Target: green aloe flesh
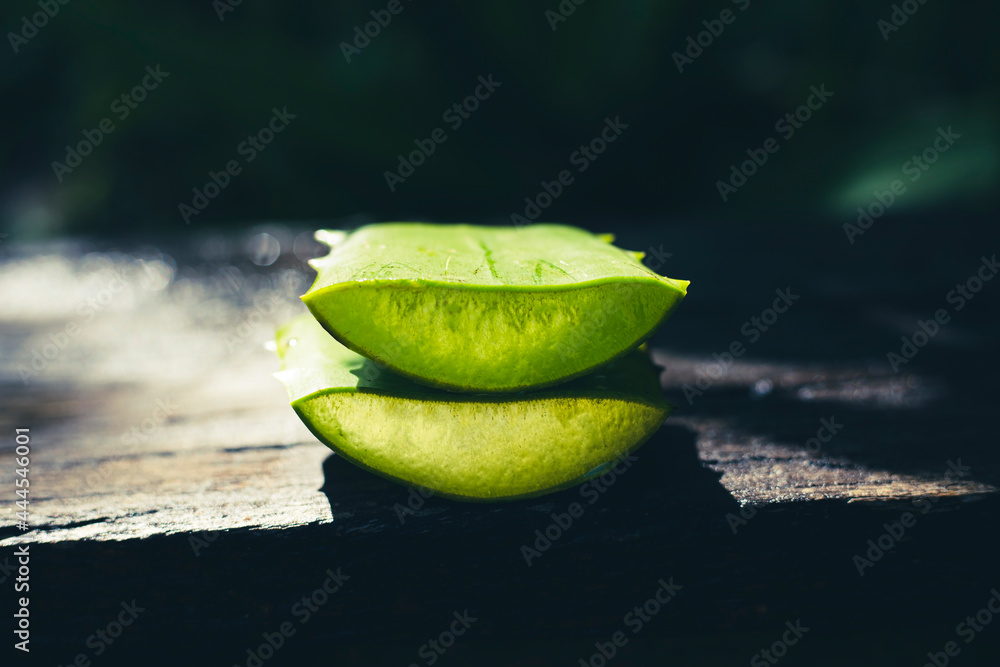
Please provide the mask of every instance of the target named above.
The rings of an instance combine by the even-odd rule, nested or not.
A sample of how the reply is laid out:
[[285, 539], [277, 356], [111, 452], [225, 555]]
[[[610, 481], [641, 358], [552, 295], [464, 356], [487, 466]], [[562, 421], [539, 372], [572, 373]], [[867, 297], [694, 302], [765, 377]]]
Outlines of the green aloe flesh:
[[540, 388], [581, 375], [639, 346], [670, 315], [685, 295], [688, 282], [660, 276], [640, 263], [641, 254], [618, 249], [606, 238], [566, 225], [538, 224], [521, 228], [409, 223], [386, 223], [363, 227], [351, 233], [319, 231], [316, 238], [332, 247], [327, 256], [311, 261], [319, 276], [302, 299], [319, 322], [343, 345], [420, 383], [456, 391], [507, 392]]
[[585, 377], [531, 394], [501, 396], [450, 393], [421, 386], [386, 370], [337, 343], [307, 314], [291, 320], [276, 336], [282, 370], [275, 375], [286, 385], [294, 409], [313, 434], [337, 453], [361, 467], [395, 481], [426, 488], [438, 494], [462, 500], [500, 500], [534, 496], [571, 486], [601, 473], [618, 458], [638, 447], [657, 430], [672, 409], [662, 398], [657, 370], [643, 351], [636, 350]]

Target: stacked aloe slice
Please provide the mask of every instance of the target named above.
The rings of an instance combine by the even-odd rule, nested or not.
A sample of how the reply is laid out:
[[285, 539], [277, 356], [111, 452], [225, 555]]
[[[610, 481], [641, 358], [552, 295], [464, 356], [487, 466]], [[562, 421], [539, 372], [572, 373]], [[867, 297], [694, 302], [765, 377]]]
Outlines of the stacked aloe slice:
[[319, 439], [351, 462], [390, 479], [462, 500], [502, 500], [538, 495], [570, 486], [597, 474], [652, 436], [672, 410], [662, 397], [656, 369], [640, 346], [684, 298], [688, 282], [659, 276], [641, 264], [641, 255], [613, 247], [611, 239], [568, 226], [539, 224], [522, 228], [406, 223], [369, 225], [350, 233], [320, 230], [315, 237], [332, 248], [327, 256], [311, 261], [319, 276], [302, 298], [311, 312], [294, 319], [278, 332], [277, 346], [282, 369], [277, 375], [288, 389], [293, 409]]

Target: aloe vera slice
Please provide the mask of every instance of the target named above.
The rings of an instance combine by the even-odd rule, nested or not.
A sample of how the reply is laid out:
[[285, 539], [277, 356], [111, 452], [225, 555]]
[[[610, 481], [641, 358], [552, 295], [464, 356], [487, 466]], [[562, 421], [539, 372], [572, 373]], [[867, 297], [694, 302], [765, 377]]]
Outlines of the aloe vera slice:
[[286, 385], [293, 409], [315, 436], [349, 461], [394, 481], [427, 488], [438, 494], [464, 500], [499, 500], [538, 495], [576, 484], [601, 473], [618, 458], [638, 447], [655, 432], [672, 409], [663, 399], [656, 370], [645, 353], [637, 350], [583, 378], [530, 394], [501, 396], [448, 393], [422, 386], [381, 368], [337, 343], [307, 314], [291, 320], [276, 336], [282, 370], [275, 375]]
[[418, 382], [455, 391], [506, 392], [538, 388], [584, 374], [640, 345], [673, 311], [685, 295], [688, 282], [659, 276], [639, 262], [641, 255], [611, 246], [610, 239], [565, 225], [539, 224], [523, 228], [409, 223], [387, 223], [363, 227], [352, 233], [321, 231], [315, 236], [332, 248], [328, 255], [311, 261], [319, 276], [302, 299], [319, 322], [343, 345]]

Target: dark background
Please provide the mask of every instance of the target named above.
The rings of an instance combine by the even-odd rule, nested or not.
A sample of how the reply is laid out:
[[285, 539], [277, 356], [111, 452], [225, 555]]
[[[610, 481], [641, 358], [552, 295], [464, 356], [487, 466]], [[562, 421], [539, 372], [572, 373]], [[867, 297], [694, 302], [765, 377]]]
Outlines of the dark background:
[[[855, 219], [854, 209], [899, 175], [900, 165], [932, 144], [938, 127], [952, 126], [962, 139], [894, 205], [888, 216], [937, 215], [980, 218], [996, 203], [997, 160], [997, 5], [926, 2], [886, 42], [877, 24], [892, 14], [890, 2], [750, 2], [745, 11], [733, 2], [586, 1], [553, 31], [545, 14], [558, 3], [477, 2], [454, 6], [402, 0], [403, 10], [348, 64], [341, 47], [385, 2], [292, 3], [244, 2], [219, 16], [210, 0], [150, 4], [73, 0], [14, 53], [9, 33], [23, 31], [22, 17], [40, 11], [36, 3], [17, 0], [0, 8], [4, 140], [0, 144], [0, 220], [14, 239], [77, 233], [188, 232], [177, 208], [237, 154], [237, 145], [266, 124], [275, 106], [298, 116], [191, 224], [202, 227], [268, 220], [423, 220], [503, 222], [565, 167], [572, 152], [598, 134], [605, 118], [618, 116], [630, 127], [541, 217], [579, 224], [611, 219], [661, 226], [677, 219], [837, 224]], [[776, 121], [806, 101], [811, 86], [824, 84], [835, 95], [725, 204], [715, 183], [772, 135]], [[390, 193], [383, 174], [439, 126], [449, 137], [407, 181]], [[503, 85], [454, 132], [442, 120], [442, 112], [472, 93], [480, 75], [491, 75]], [[681, 74], [671, 58], [725, 8], [735, 12], [734, 20]], [[51, 167], [107, 116], [116, 129], [60, 183]], [[114, 99], [141, 82], [146, 66], [159, 66], [170, 75], [122, 121], [110, 110]]]

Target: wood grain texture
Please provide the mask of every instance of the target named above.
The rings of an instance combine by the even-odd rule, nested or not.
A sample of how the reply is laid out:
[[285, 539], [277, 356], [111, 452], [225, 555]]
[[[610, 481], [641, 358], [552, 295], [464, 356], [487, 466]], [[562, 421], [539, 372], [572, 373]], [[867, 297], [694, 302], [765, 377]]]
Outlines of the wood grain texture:
[[[3, 519], [9, 534], [0, 546], [26, 541], [135, 538], [189, 531], [293, 526], [333, 520], [323, 493], [322, 461], [330, 454], [297, 420], [279, 383], [272, 376], [278, 361], [265, 346], [283, 320], [303, 309], [297, 298], [309, 281], [306, 267], [292, 256], [285, 265], [249, 277], [225, 264], [205, 273], [180, 274], [163, 289], [149, 289], [147, 272], [175, 270], [132, 255], [88, 255], [60, 260], [69, 293], [49, 305], [34, 299], [8, 305], [4, 324], [11, 353], [4, 356], [6, 426], [28, 425], [35, 445], [32, 515], [36, 531], [10, 536], [11, 516]], [[971, 476], [957, 476], [944, 455], [914, 470], [910, 453], [931, 450], [918, 429], [909, 428], [910, 447], [897, 447], [900, 431], [881, 427], [888, 415], [917, 415], [942, 389], [922, 376], [861, 364], [787, 363], [737, 356], [730, 367], [706, 354], [686, 354], [656, 346], [653, 357], [664, 369], [662, 384], [680, 410], [669, 422], [692, 430], [701, 464], [721, 474], [721, 483], [739, 504], [763, 504], [822, 499], [858, 501], [903, 500], [925, 496], [972, 497], [996, 492], [996, 487]], [[75, 322], [81, 331], [36, 375], [31, 355]], [[30, 281], [53, 261], [49, 254], [5, 264], [6, 281]], [[122, 289], [90, 319], [78, 310], [118, 276], [124, 276]], [[844, 425], [829, 444], [812, 453], [807, 444], [828, 416]], [[895, 447], [899, 466], [867, 464], [852, 455]], [[700, 313], [685, 312], [676, 318], [690, 328]], [[27, 385], [19, 380], [18, 368], [28, 368]]]
[[[647, 664], [668, 655], [744, 661], [799, 615], [816, 624], [809, 665], [853, 658], [856, 665], [923, 655], [909, 628], [945, 639], [965, 610], [975, 612], [996, 584], [993, 530], [1000, 483], [992, 422], [996, 296], [985, 292], [898, 374], [884, 356], [942, 303], [949, 286], [976, 268], [977, 253], [948, 247], [949, 263], [899, 279], [885, 244], [858, 251], [853, 265], [837, 261], [844, 249], [823, 249], [783, 270], [765, 266], [750, 285], [735, 272], [739, 237], [719, 246], [709, 230], [680, 229], [676, 244], [707, 263], [700, 293], [696, 261], [667, 272], [694, 278], [691, 296], [651, 344], [666, 396], [680, 409], [591, 506], [577, 488], [532, 501], [476, 506], [419, 496], [347, 465], [314, 440], [289, 408], [273, 354], [264, 347], [278, 324], [303, 309], [297, 298], [310, 282], [304, 257], [287, 252], [266, 269], [241, 258], [242, 238], [210, 237], [127, 252], [76, 246], [12, 248], [0, 264], [1, 432], [31, 428], [31, 531], [18, 532], [9, 513], [0, 520], [0, 561], [18, 544], [29, 543], [47, 564], [38, 574], [39, 638], [55, 660], [68, 661], [122, 599], [142, 598], [150, 603], [150, 624], [105, 656], [107, 665], [148, 658], [144, 645], [169, 646], [180, 627], [200, 650], [195, 664], [235, 664], [259, 636], [287, 618], [294, 599], [322, 583], [324, 569], [341, 565], [356, 578], [281, 658], [308, 664], [332, 634], [340, 639], [328, 654], [351, 664], [418, 661], [416, 650], [455, 609], [473, 608], [483, 615], [475, 637], [449, 657], [457, 664], [573, 664], [620, 627], [624, 611], [651, 595], [658, 577], [674, 576], [689, 586], [620, 664]], [[916, 513], [919, 522], [867, 576], [859, 577], [852, 559], [904, 512]], [[522, 549], [573, 502], [584, 503], [585, 515], [529, 567]], [[753, 343], [740, 327], [769, 306], [786, 284], [802, 297]], [[810, 447], [823, 419], [842, 426], [829, 441]], [[715, 369], [735, 341], [746, 348], [724, 371]], [[67, 341], [50, 360], [42, 350], [64, 333]], [[13, 487], [13, 467], [3, 467], [0, 483]], [[623, 246], [642, 248], [649, 240], [624, 238]], [[13, 448], [12, 436], [1, 445], [5, 461]]]

